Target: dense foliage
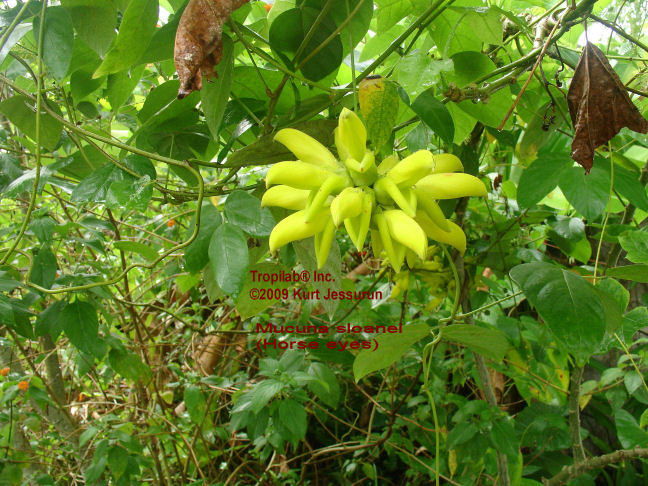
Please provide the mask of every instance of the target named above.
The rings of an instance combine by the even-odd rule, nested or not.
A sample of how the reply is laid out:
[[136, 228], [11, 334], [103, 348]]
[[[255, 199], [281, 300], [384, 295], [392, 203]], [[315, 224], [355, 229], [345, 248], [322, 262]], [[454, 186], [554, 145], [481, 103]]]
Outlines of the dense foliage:
[[[570, 158], [574, 129], [567, 102], [567, 88], [578, 81], [581, 97], [595, 107], [602, 102], [594, 87], [606, 76], [573, 75], [587, 36], [609, 60], [635, 107], [647, 113], [647, 1], [405, 0], [285, 0], [245, 3], [224, 25], [219, 73], [181, 100], [173, 55], [175, 35], [186, 0], [6, 0], [0, 14], [0, 413], [0, 484], [368, 484], [635, 485], [648, 483], [648, 291], [648, 139], [626, 128], [596, 151], [589, 174]], [[488, 196], [442, 200], [439, 207], [468, 236], [466, 253], [430, 240], [425, 263], [410, 254], [397, 274], [367, 237], [360, 252], [346, 233], [338, 232], [321, 271], [311, 238], [292, 242], [271, 256], [268, 235], [289, 210], [261, 207], [268, 165], [295, 158], [273, 135], [287, 126], [307, 133], [335, 152], [334, 129], [344, 107], [362, 116], [377, 164], [392, 156], [403, 159], [419, 150], [453, 154], [488, 187]], [[335, 300], [308, 298], [319, 291], [370, 298]], [[294, 275], [324, 275], [318, 282], [294, 282]], [[395, 332], [380, 332], [364, 326], [395, 326]]]

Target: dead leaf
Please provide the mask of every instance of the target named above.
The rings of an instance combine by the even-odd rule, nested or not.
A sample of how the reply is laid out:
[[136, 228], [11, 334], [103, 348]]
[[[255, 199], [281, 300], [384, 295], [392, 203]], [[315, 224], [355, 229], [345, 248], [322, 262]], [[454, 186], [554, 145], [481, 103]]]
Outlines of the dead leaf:
[[174, 60], [180, 83], [178, 94], [180, 100], [195, 90], [200, 90], [202, 86], [202, 76], [210, 77], [214, 75], [214, 67], [221, 61], [222, 53], [222, 28], [232, 12], [250, 0], [190, 0], [180, 19], [176, 34], [174, 52]]
[[592, 166], [595, 149], [611, 140], [623, 127], [642, 133], [648, 133], [648, 122], [642, 116], [630, 99], [624, 86], [601, 50], [591, 43], [587, 43], [576, 68], [567, 96], [570, 114], [575, 131], [571, 155], [588, 173]]

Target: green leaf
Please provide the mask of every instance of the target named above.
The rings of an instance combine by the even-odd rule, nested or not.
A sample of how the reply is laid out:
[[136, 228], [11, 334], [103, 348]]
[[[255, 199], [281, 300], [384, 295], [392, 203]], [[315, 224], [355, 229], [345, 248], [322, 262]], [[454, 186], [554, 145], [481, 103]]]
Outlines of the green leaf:
[[308, 373], [316, 377], [319, 380], [315, 381], [309, 382], [308, 387], [313, 393], [327, 405], [333, 408], [336, 408], [339, 402], [341, 392], [339, 383], [335, 374], [329, 367], [322, 363], [312, 362], [309, 367]]
[[129, 454], [122, 446], [118, 445], [114, 445], [109, 449], [107, 457], [107, 463], [110, 469], [111, 473], [115, 479], [119, 479], [124, 473], [128, 465]]
[[499, 418], [493, 421], [492, 427], [490, 433], [490, 438], [493, 445], [498, 451], [503, 453], [510, 458], [514, 458], [518, 456], [519, 452], [519, 441], [513, 425], [513, 421], [507, 418]]
[[247, 241], [243, 232], [237, 227], [230, 223], [224, 223], [216, 228], [211, 238], [208, 251], [211, 266], [217, 282], [221, 289], [229, 295], [238, 295], [244, 282], [247, 273], [249, 261]]
[[488, 328], [479, 326], [462, 324], [456, 324], [445, 327], [443, 331], [443, 338], [449, 340], [459, 343], [484, 356], [498, 362], [502, 361], [509, 347], [509, 344], [505, 334], [495, 328]]
[[595, 219], [602, 214], [606, 207], [608, 201], [610, 188], [610, 175], [600, 165], [596, 164], [587, 175], [581, 167], [571, 167], [562, 171], [560, 175], [559, 187], [567, 199], [578, 212], [588, 219]]
[[624, 409], [620, 409], [615, 412], [615, 420], [618, 438], [623, 448], [630, 449], [637, 446], [644, 447], [648, 442], [648, 433], [640, 428], [634, 416]]
[[56, 278], [57, 269], [58, 269], [56, 257], [48, 247], [42, 247], [38, 252], [33, 259], [33, 264], [30, 273], [30, 281], [35, 284], [48, 289], [51, 288]]
[[648, 265], [644, 264], [635, 264], [633, 265], [629, 265], [617, 267], [609, 268], [606, 271], [606, 275], [611, 277], [643, 283], [648, 283]]
[[[512, 103], [510, 89], [506, 87], [491, 94], [487, 103], [475, 103], [471, 100], [465, 100], [454, 105], [462, 111], [487, 126], [496, 127], [500, 125]], [[456, 52], [451, 57], [455, 67], [454, 71], [446, 75], [447, 81], [453, 83], [462, 88], [474, 82], [497, 68], [489, 57], [479, 52]], [[512, 118], [509, 118], [504, 128], [512, 127]], [[456, 116], [452, 115], [456, 127], [459, 123]], [[476, 37], [470, 30], [470, 35]]]
[[619, 242], [623, 248], [627, 253], [626, 258], [635, 263], [648, 264], [648, 231], [629, 231], [619, 237]]
[[401, 334], [380, 334], [373, 339], [379, 343], [377, 349], [367, 350], [360, 351], [356, 356], [353, 365], [353, 371], [356, 382], [365, 376], [373, 372], [387, 367], [396, 362], [410, 349], [412, 345], [425, 337], [430, 335], [430, 330], [429, 326], [423, 323], [416, 323], [403, 326]]
[[261, 382], [256, 385], [248, 392], [248, 396], [251, 410], [254, 414], [258, 414], [268, 403], [268, 402], [284, 388], [284, 384], [274, 379], [269, 379]]
[[[292, 285], [288, 282], [280, 282], [260, 281], [259, 275], [264, 273], [274, 275], [289, 271], [284, 265], [269, 262], [262, 262], [251, 267], [247, 274], [244, 284], [236, 302], [236, 308], [241, 319], [245, 320], [251, 317], [259, 314], [272, 305], [282, 300], [281, 293], [283, 289], [287, 289]], [[263, 294], [256, 293], [251, 289], [259, 289]], [[255, 299], [250, 296], [255, 294]], [[271, 296], [273, 298], [265, 298]]]
[[152, 197], [153, 192], [153, 188], [150, 176], [146, 175], [134, 181], [130, 178], [112, 182], [106, 194], [106, 206], [112, 209], [121, 208], [127, 211], [136, 210], [141, 212], [145, 211]]
[[626, 198], [635, 206], [644, 211], [648, 211], [648, 196], [646, 193], [646, 188], [639, 182], [639, 173], [628, 170], [615, 163], [614, 170], [614, 187], [620, 194]]
[[92, 76], [96, 78], [124, 70], [132, 66], [146, 50], [153, 35], [158, 18], [158, 0], [131, 0], [123, 16], [117, 37], [102, 63]]
[[117, 10], [111, 1], [103, 2], [98, 2], [95, 0], [61, 0], [61, 5], [68, 11], [75, 29], [82, 40], [101, 56], [106, 54], [115, 35], [115, 30], [117, 19]]
[[[185, 249], [184, 260], [184, 268], [189, 272], [193, 274], [200, 272], [206, 266], [209, 261], [209, 256], [208, 252], [210, 241], [216, 229], [222, 222], [222, 217], [219, 211], [210, 203], [205, 203], [201, 210], [200, 226], [198, 234], [195, 240]], [[192, 234], [195, 227], [195, 222], [188, 228], [186, 238]]]
[[604, 337], [606, 328], [603, 304], [592, 286], [581, 277], [576, 274], [547, 263], [529, 263], [516, 266], [510, 272], [511, 277], [521, 287], [530, 303], [534, 305], [555, 336], [557, 342], [575, 355], [579, 363], [583, 364], [590, 356], [598, 351]]
[[624, 383], [629, 394], [633, 394], [642, 384], [642, 377], [634, 370], [629, 370], [624, 376]]
[[14, 29], [11, 33], [6, 40], [4, 45], [0, 51], [0, 64], [4, 62], [11, 49], [21, 40], [24, 35], [33, 30], [32, 24], [28, 23], [19, 23]]
[[157, 259], [159, 255], [157, 251], [153, 248], [140, 242], [122, 240], [114, 242], [114, 248], [128, 253], [129, 252], [136, 253], [140, 255], [149, 261], [153, 261]]
[[411, 106], [412, 110], [420, 117], [422, 121], [436, 133], [442, 140], [448, 144], [452, 144], [454, 137], [454, 123], [450, 114], [446, 106], [435, 98], [433, 94], [434, 89], [432, 87], [417, 97]]
[[480, 7], [469, 10], [462, 22], [475, 33], [479, 40], [485, 44], [501, 45], [503, 40], [503, 24], [500, 19], [500, 15], [497, 11], [487, 8]]
[[471, 439], [476, 435], [478, 431], [477, 427], [473, 424], [469, 422], [464, 422], [457, 424], [448, 434], [446, 441], [446, 446], [449, 450], [455, 448], [455, 447], [465, 443]]
[[223, 52], [222, 59], [217, 68], [218, 77], [210, 82], [205, 83], [200, 93], [202, 107], [208, 127], [214, 139], [218, 141], [221, 124], [230, 93], [234, 65], [233, 44], [231, 39], [227, 36], [223, 36]]
[[[271, 22], [269, 32], [269, 41], [272, 49], [281, 53], [287, 64], [290, 68], [297, 68], [307, 56], [311, 56], [309, 60], [304, 63], [300, 70], [307, 79], [314, 81], [319, 81], [337, 70], [343, 59], [343, 46], [339, 33], [329, 40], [330, 36], [334, 34], [337, 29], [335, 22], [328, 16], [319, 19], [320, 10], [303, 5], [299, 8], [295, 8], [284, 11]], [[310, 31], [310, 38], [297, 58], [290, 61], [284, 56], [291, 54], [295, 54], [299, 46], [304, 42], [306, 33]], [[312, 53], [317, 49], [319, 49], [313, 56]], [[317, 25], [312, 29], [317, 19]]]
[[207, 402], [204, 394], [199, 386], [189, 385], [184, 389], [184, 401], [191, 421], [197, 425], [202, 425], [207, 412]]
[[639, 329], [648, 326], [648, 309], [645, 307], [637, 307], [625, 314], [623, 324], [623, 336], [626, 344], [631, 344], [634, 335]]
[[20, 166], [20, 161], [16, 158], [3, 152], [0, 156], [0, 194], [2, 194], [12, 182], [23, 174], [23, 172]]
[[[167, 23], [161, 27], [156, 29], [148, 47], [136, 64], [148, 64], [162, 61], [173, 58], [176, 32], [177, 32], [179, 21], [186, 6], [185, 0], [179, 0], [182, 4], [176, 11], [174, 15], [170, 16]], [[203, 89], [206, 87], [203, 84]]]
[[435, 20], [430, 31], [435, 43], [444, 58], [463, 51], [481, 52], [483, 44], [490, 43], [500, 45], [503, 39], [502, 24], [497, 13], [488, 9], [469, 7], [453, 7], [444, 10]]
[[144, 71], [145, 65], [140, 65], [129, 70], [116, 73], [109, 75], [107, 79], [107, 87], [105, 94], [110, 104], [113, 111], [117, 112], [124, 103], [129, 99], [138, 83]]
[[431, 5], [425, 0], [378, 0], [375, 2], [377, 5], [377, 32], [381, 34], [396, 24], [402, 19], [411, 14], [418, 14], [423, 12], [425, 8]]
[[307, 415], [303, 405], [291, 399], [283, 399], [279, 405], [279, 416], [282, 423], [291, 433], [293, 438], [299, 440], [305, 437], [307, 426]]
[[104, 202], [109, 188], [114, 181], [122, 180], [123, 174], [117, 167], [109, 163], [97, 169], [79, 183], [71, 193], [70, 200], [75, 203], [96, 202]]
[[105, 354], [106, 348], [105, 343], [99, 338], [98, 331], [98, 323], [97, 312], [93, 305], [88, 302], [77, 300], [75, 302], [67, 304], [63, 309], [61, 313], [61, 319], [63, 331], [74, 346], [80, 350], [93, 356], [99, 360]]
[[[4, 114], [9, 120], [26, 135], [35, 141], [36, 137], [35, 114], [35, 104], [25, 96], [20, 95], [16, 95], [4, 100], [0, 104], [0, 113]], [[42, 146], [51, 151], [55, 148], [59, 141], [62, 130], [62, 124], [43, 111], [41, 114], [40, 135], [40, 141]], [[61, 111], [55, 108], [55, 111], [59, 112]]]
[[269, 236], [276, 223], [270, 211], [266, 208], [260, 208], [260, 200], [251, 195], [245, 191], [237, 190], [228, 195], [225, 205], [225, 214], [229, 223], [234, 224], [247, 233], [252, 236], [259, 237], [264, 237]]
[[28, 227], [31, 232], [35, 234], [41, 243], [47, 243], [49, 244], [52, 240], [53, 233], [56, 226], [56, 222], [49, 216], [44, 216], [33, 220]]
[[134, 382], [141, 381], [139, 380], [145, 381], [149, 379], [151, 375], [150, 369], [142, 361], [136, 353], [120, 348], [112, 348], [108, 354], [108, 358], [110, 366], [115, 372], [121, 375], [125, 378]]
[[[46, 8], [45, 19], [45, 24], [43, 34], [43, 60], [48, 69], [57, 80], [61, 80], [66, 76], [72, 57], [74, 38], [74, 34], [72, 21], [66, 9], [58, 6]], [[37, 39], [40, 27], [40, 17], [34, 18], [34, 32]]]
[[35, 333], [36, 337], [44, 336], [45, 334], [49, 334], [55, 342], [62, 330], [61, 313], [66, 303], [63, 301], [55, 301], [39, 314], [35, 324]]
[[611, 278], [604, 278], [606, 279], [599, 280], [595, 288], [603, 291], [613, 297], [621, 313], [625, 312], [630, 300], [630, 293], [626, 288], [617, 281]]
[[367, 135], [376, 153], [387, 141], [391, 136], [397, 118], [399, 107], [399, 96], [395, 84], [382, 78], [364, 80], [360, 85], [359, 92], [359, 100], [362, 114], [365, 120], [367, 131]]
[[5, 325], [9, 326], [13, 329], [20, 335], [32, 340], [34, 337], [33, 329], [29, 319], [31, 313], [22, 301], [10, 298], [0, 293], [0, 322]]

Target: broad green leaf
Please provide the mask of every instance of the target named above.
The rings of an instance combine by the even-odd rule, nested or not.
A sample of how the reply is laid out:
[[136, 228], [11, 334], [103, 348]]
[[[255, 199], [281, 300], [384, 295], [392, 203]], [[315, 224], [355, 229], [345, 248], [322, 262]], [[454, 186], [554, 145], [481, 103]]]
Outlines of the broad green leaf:
[[59, 169], [59, 172], [76, 180], [82, 180], [90, 175], [96, 170], [110, 162], [106, 155], [101, 152], [91, 145], [83, 145], [80, 149], [72, 153], [65, 165]]
[[258, 414], [268, 403], [273, 397], [283, 390], [284, 384], [273, 379], [268, 379], [257, 384], [248, 392], [248, 396], [251, 410], [254, 414]]
[[614, 186], [617, 191], [631, 203], [638, 208], [648, 212], [648, 196], [646, 193], [646, 188], [639, 182], [639, 173], [628, 170], [615, 163], [614, 170]]
[[[48, 69], [57, 80], [62, 80], [66, 75], [71, 62], [74, 40], [74, 34], [72, 21], [66, 9], [59, 6], [55, 6], [46, 8], [45, 19], [45, 24], [43, 34], [43, 60]], [[34, 32], [37, 39], [40, 26], [40, 17], [34, 18]]]
[[[291, 271], [283, 265], [270, 262], [262, 262], [251, 267], [247, 273], [244, 284], [236, 302], [236, 308], [240, 317], [244, 320], [259, 314], [267, 308], [282, 300], [282, 290], [289, 289], [292, 283], [286, 282], [276, 282], [262, 281], [259, 275], [264, 273], [274, 275]], [[291, 291], [287, 294], [291, 297]], [[260, 290], [261, 294], [256, 289]]]
[[423, 52], [416, 50], [399, 60], [395, 68], [394, 75], [400, 86], [405, 89], [408, 95], [415, 96], [425, 92], [425, 90], [441, 83], [440, 72], [452, 71], [453, 67], [453, 62], [449, 59], [432, 59], [427, 52]]
[[500, 14], [496, 11], [488, 8], [478, 7], [468, 11], [462, 22], [475, 33], [478, 39], [485, 44], [501, 45], [503, 40], [503, 24], [500, 18]]
[[140, 242], [132, 241], [120, 240], [122, 241], [116, 241], [114, 244], [115, 249], [120, 250], [127, 252], [137, 253], [149, 261], [153, 261], [159, 257], [158, 252], [153, 248]]
[[619, 241], [623, 249], [627, 251], [626, 258], [635, 263], [648, 264], [648, 231], [629, 231], [619, 237]]
[[[490, 18], [480, 19], [479, 14], [475, 15], [474, 9], [467, 7], [451, 7], [444, 10], [435, 20], [430, 29], [431, 34], [442, 56], [447, 57], [451, 56], [456, 53], [469, 51], [476, 52], [481, 52], [483, 42], [481, 28], [478, 34], [473, 28], [472, 24], [481, 23], [489, 26], [490, 34], [491, 39], [495, 37], [496, 27], [489, 24]], [[501, 35], [496, 43], [501, 43], [502, 39]], [[483, 32], [488, 37], [489, 32]], [[501, 22], [499, 28], [501, 33]]]
[[20, 161], [13, 156], [2, 152], [0, 155], [0, 193], [1, 195], [12, 182], [23, 174], [23, 172], [20, 166]]
[[56, 257], [48, 247], [43, 246], [33, 258], [33, 264], [30, 273], [30, 281], [35, 284], [48, 289], [53, 285], [56, 275], [58, 267]]
[[11, 49], [19, 42], [26, 33], [32, 31], [33, 27], [30, 23], [19, 23], [14, 29], [8, 37], [5, 42], [0, 51], [0, 64], [4, 62]]
[[[184, 1], [180, 0], [181, 4], [179, 8], [174, 15], [170, 16], [167, 23], [161, 27], [156, 29], [149, 45], [136, 64], [148, 64], [162, 61], [172, 59], [174, 50], [175, 38], [179, 22], [186, 5]], [[203, 84], [203, 89], [206, 87]]]
[[104, 84], [106, 80], [106, 75], [98, 78], [93, 78], [93, 73], [91, 68], [84, 68], [75, 71], [70, 77], [70, 89], [73, 101], [76, 106], [86, 99], [92, 94], [98, 91]]
[[117, 479], [121, 478], [124, 474], [128, 465], [128, 461], [130, 456], [128, 452], [120, 445], [114, 445], [108, 450], [107, 460], [107, 464], [110, 468], [110, 471], [114, 478]]
[[624, 409], [618, 409], [614, 415], [618, 437], [623, 448], [628, 449], [639, 446], [640, 447], [644, 447], [648, 442], [648, 433], [640, 428], [637, 421], [634, 416]]
[[[512, 102], [510, 89], [506, 87], [491, 94], [488, 99], [476, 103], [469, 99], [455, 104], [459, 109], [487, 126], [498, 128], [510, 108]], [[496, 67], [490, 58], [480, 52], [466, 51], [468, 52], [458, 52], [451, 56], [455, 70], [445, 76], [448, 82], [452, 82], [461, 89], [476, 81], [481, 77], [492, 72]], [[511, 116], [504, 127], [507, 131], [513, 124]], [[456, 125], [458, 120], [453, 116]]]
[[404, 18], [411, 14], [421, 14], [426, 8], [430, 6], [429, 2], [425, 0], [378, 0], [375, 2], [377, 5], [377, 31], [380, 35]]
[[521, 287], [530, 303], [534, 305], [555, 336], [557, 343], [576, 356], [579, 363], [584, 364], [590, 356], [598, 351], [604, 337], [606, 328], [604, 308], [598, 295], [592, 286], [581, 277], [576, 274], [547, 263], [529, 263], [516, 266], [510, 272], [511, 277]]
[[636, 264], [632, 265], [628, 265], [606, 269], [606, 275], [611, 277], [643, 283], [648, 283], [648, 264]]
[[94, 306], [88, 302], [77, 300], [75, 302], [66, 304], [61, 313], [61, 319], [63, 331], [74, 346], [80, 350], [93, 356], [99, 360], [105, 354], [106, 348], [105, 343], [99, 338], [98, 331], [98, 323], [97, 312]]
[[210, 82], [205, 83], [201, 91], [201, 104], [207, 124], [211, 133], [215, 140], [218, 140], [222, 120], [228, 101], [230, 93], [234, 65], [233, 44], [231, 40], [228, 36], [223, 36], [223, 57], [217, 68], [218, 77]]
[[307, 426], [307, 415], [304, 406], [291, 399], [283, 399], [279, 405], [279, 416], [282, 423], [291, 433], [293, 437], [298, 440], [305, 437]]
[[197, 425], [202, 425], [207, 412], [207, 402], [204, 394], [199, 386], [189, 385], [184, 389], [184, 401], [191, 421]]
[[399, 108], [399, 96], [395, 84], [388, 80], [379, 77], [374, 79], [366, 79], [361, 82], [359, 88], [359, 101], [362, 113], [367, 129], [367, 136], [373, 147], [376, 152], [384, 145], [391, 136], [393, 127], [395, 124]]
[[606, 278], [598, 281], [596, 285], [596, 289], [601, 290], [613, 297], [621, 313], [625, 312], [630, 300], [630, 293], [626, 288], [613, 278]]
[[642, 384], [642, 377], [634, 370], [629, 370], [624, 376], [624, 383], [627, 390], [629, 394], [633, 394]]
[[113, 370], [125, 378], [134, 382], [141, 380], [146, 381], [151, 375], [150, 369], [142, 361], [137, 354], [124, 348], [112, 348], [108, 354], [108, 358], [110, 366]]
[[343, 46], [343, 51], [345, 56], [351, 51], [349, 50], [359, 44], [365, 37], [372, 21], [374, 6], [372, 1], [368, 0], [345, 0], [340, 6], [329, 10], [329, 14], [337, 26], [341, 26], [351, 15], [355, 11], [354, 15], [341, 32], [340, 36]]
[[12, 299], [0, 293], [0, 322], [5, 325], [9, 326], [13, 329], [20, 335], [30, 339], [34, 339], [34, 334], [32, 326], [29, 320], [31, 313], [21, 300]]
[[340, 397], [340, 386], [336, 375], [326, 364], [317, 362], [311, 362], [308, 373], [314, 376], [319, 380], [310, 382], [308, 385], [309, 389], [320, 399], [326, 404], [333, 408], [337, 407]]
[[623, 330], [623, 336], [626, 344], [631, 344], [634, 334], [641, 328], [648, 326], [648, 309], [645, 307], [636, 307], [624, 315]]
[[433, 94], [433, 88], [424, 92], [415, 99], [411, 106], [412, 110], [420, 117], [422, 121], [438, 135], [442, 140], [448, 144], [452, 144], [454, 137], [454, 123], [450, 114], [446, 106], [435, 98]]
[[623, 325], [623, 310], [621, 310], [619, 304], [612, 293], [617, 289], [611, 288], [608, 289], [606, 285], [599, 285], [594, 288], [597, 293], [604, 310], [605, 315], [606, 331], [611, 335], [617, 331]]
[[101, 56], [106, 54], [115, 35], [115, 30], [117, 19], [117, 10], [111, 1], [99, 2], [95, 0], [61, 0], [61, 5], [69, 12], [74, 28], [81, 39]]
[[227, 294], [236, 296], [240, 291], [247, 273], [249, 261], [247, 241], [243, 232], [237, 227], [230, 223], [224, 223], [216, 228], [211, 238], [208, 251], [212, 270], [218, 284]]
[[454, 428], [450, 430], [446, 439], [446, 446], [448, 449], [452, 449], [457, 446], [465, 443], [471, 439], [476, 435], [478, 431], [477, 427], [473, 424], [469, 422], [464, 422], [457, 424]]
[[[9, 120], [27, 136], [34, 140], [36, 139], [35, 107], [35, 103], [30, 100], [26, 97], [21, 95], [16, 95], [6, 99], [0, 103], [0, 113], [4, 114]], [[41, 145], [51, 151], [55, 148], [59, 141], [63, 127], [61, 123], [43, 111], [40, 118], [40, 137]], [[60, 110], [56, 109], [54, 110], [60, 113]]]
[[478, 353], [500, 363], [509, 347], [509, 344], [505, 334], [495, 328], [487, 328], [479, 326], [463, 324], [454, 324], [444, 328], [443, 333], [443, 338], [463, 345]]
[[112, 74], [127, 69], [133, 65], [145, 51], [154, 33], [158, 17], [158, 0], [131, 0], [123, 16], [120, 26], [118, 35], [100, 66], [94, 73], [93, 77], [97, 78], [107, 74]]
[[66, 304], [64, 301], [56, 301], [51, 304], [43, 311], [40, 314], [35, 324], [35, 335], [39, 337], [49, 333], [54, 342], [62, 331], [61, 312]]
[[514, 458], [518, 456], [519, 452], [519, 440], [515, 431], [512, 419], [504, 418], [503, 417], [493, 421], [492, 427], [490, 433], [491, 442], [498, 451], [503, 453], [510, 458]]
[[[269, 41], [272, 49], [282, 54], [288, 66], [294, 68], [301, 66], [301, 72], [308, 80], [319, 81], [337, 70], [343, 59], [343, 47], [339, 32], [330, 39], [337, 29], [336, 23], [328, 16], [319, 18], [320, 10], [303, 5], [301, 7], [284, 11], [271, 23], [269, 31]], [[292, 59], [298, 48], [304, 42], [306, 33], [312, 30], [310, 37], [297, 59]], [[317, 20], [317, 25], [311, 30]], [[309, 59], [303, 64], [308, 55]], [[291, 59], [286, 59], [289, 54]]]
[[430, 335], [430, 329], [428, 325], [423, 323], [408, 324], [402, 328], [403, 332], [398, 334], [382, 334], [376, 335], [374, 339], [378, 344], [377, 349], [367, 350], [360, 351], [356, 356], [353, 365], [353, 371], [356, 382], [365, 376], [373, 372], [385, 368], [398, 361], [411, 347], [414, 344], [425, 337]]
[[[210, 203], [205, 203], [201, 210], [200, 226], [198, 234], [195, 240], [185, 249], [184, 260], [184, 266], [187, 271], [193, 274], [197, 273], [203, 269], [209, 261], [209, 256], [208, 251], [211, 238], [216, 229], [222, 222], [222, 217], [219, 211]], [[186, 238], [192, 234], [195, 227], [195, 220], [192, 225], [188, 228]]]
[[34, 219], [29, 225], [29, 230], [34, 233], [41, 243], [51, 243], [53, 234], [56, 223], [50, 216], [45, 216], [38, 218]]
[[153, 189], [151, 179], [148, 175], [144, 176], [136, 180], [129, 178], [112, 182], [106, 194], [106, 206], [112, 209], [121, 208], [127, 211], [136, 210], [141, 212], [145, 211], [151, 199], [153, 193]]
[[113, 111], [117, 112], [124, 103], [130, 98], [142, 75], [145, 67], [144, 65], [134, 67], [127, 71], [123, 71], [109, 75], [107, 79], [107, 88], [105, 93]]
[[574, 208], [588, 220], [595, 219], [603, 213], [607, 204], [610, 190], [610, 175], [596, 163], [588, 175], [584, 171], [581, 167], [570, 167], [561, 172], [560, 177], [559, 186], [564, 195]]
[[109, 188], [114, 181], [120, 181], [123, 177], [123, 173], [117, 167], [110, 163], [108, 163], [97, 169], [90, 175], [81, 181], [74, 189], [70, 197], [71, 201], [76, 203], [95, 202], [104, 202]]
[[259, 237], [264, 237], [269, 236], [276, 223], [269, 209], [260, 207], [260, 200], [251, 195], [245, 191], [237, 190], [228, 195], [225, 205], [225, 214], [229, 222], [237, 226], [242, 230], [252, 236]]

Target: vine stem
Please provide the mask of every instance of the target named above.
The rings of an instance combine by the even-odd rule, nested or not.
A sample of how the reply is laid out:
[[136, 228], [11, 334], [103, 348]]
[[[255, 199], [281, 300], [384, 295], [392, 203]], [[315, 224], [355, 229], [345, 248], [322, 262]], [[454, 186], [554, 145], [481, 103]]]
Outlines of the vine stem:
[[[37, 46], [37, 57], [38, 73], [35, 80], [37, 89], [36, 97], [35, 140], [35, 157], [36, 169], [32, 192], [26, 214], [24, 218], [17, 237], [14, 239], [11, 246], [0, 262], [0, 266], [6, 264], [23, 237], [29, 224], [31, 216], [35, 206], [38, 192], [38, 186], [40, 182], [41, 168], [41, 147], [40, 143], [41, 135], [41, 113], [42, 97], [43, 67], [42, 57], [43, 51], [43, 43], [45, 20], [45, 14], [48, 1], [44, 0], [42, 6], [40, 16], [39, 34]], [[23, 11], [22, 8], [19, 14], [18, 18]], [[3, 38], [2, 44], [7, 40]]]
[[599, 239], [595, 261], [593, 277], [594, 278], [593, 282], [596, 284], [598, 277], [598, 267], [602, 245], [603, 240], [610, 213], [609, 208], [612, 198], [614, 186], [614, 162], [612, 159], [612, 147], [611, 142], [608, 142], [609, 151], [610, 155], [610, 185], [607, 204], [608, 208], [604, 220], [600, 238]]
[[8, 39], [11, 34], [15, 29], [27, 8], [32, 0], [28, 0], [28, 1], [24, 3], [17, 15], [14, 18], [9, 26], [5, 30], [0, 40], [0, 50], [4, 47]]

